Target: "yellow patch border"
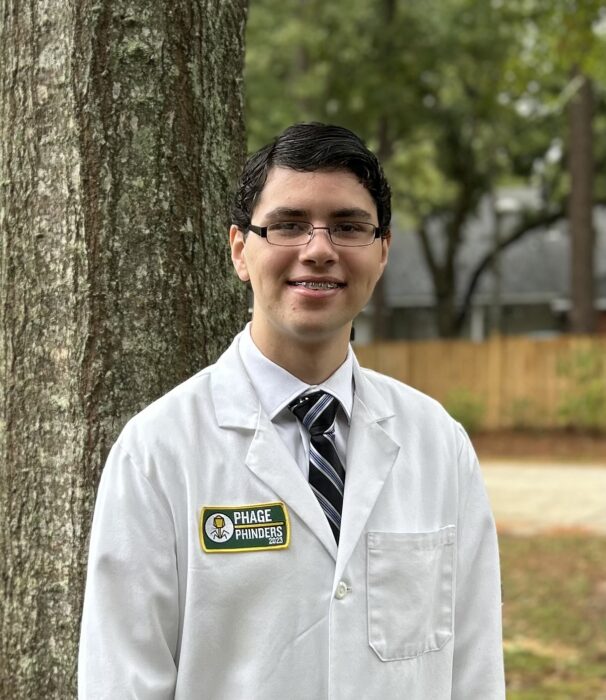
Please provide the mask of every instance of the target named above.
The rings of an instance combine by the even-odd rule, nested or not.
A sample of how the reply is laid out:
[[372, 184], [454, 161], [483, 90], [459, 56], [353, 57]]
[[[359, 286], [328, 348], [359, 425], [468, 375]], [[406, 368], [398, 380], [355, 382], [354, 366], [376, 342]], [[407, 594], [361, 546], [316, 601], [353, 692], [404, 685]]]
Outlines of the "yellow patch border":
[[[279, 550], [288, 548], [290, 544], [291, 534], [290, 519], [287, 507], [284, 502], [272, 502], [270, 503], [264, 503], [241, 505], [231, 505], [203, 506], [200, 511], [198, 522], [198, 532], [199, 540], [202, 550], [208, 554], [223, 553], [240, 553], [256, 551]], [[206, 511], [234, 510], [243, 509], [256, 509], [273, 506], [279, 506], [283, 509], [287, 531], [286, 543], [279, 545], [271, 545], [259, 547], [248, 547], [217, 549], [218, 548], [209, 549], [205, 546], [203, 529], [204, 515]], [[283, 524], [282, 523], [269, 523], [269, 525]]]

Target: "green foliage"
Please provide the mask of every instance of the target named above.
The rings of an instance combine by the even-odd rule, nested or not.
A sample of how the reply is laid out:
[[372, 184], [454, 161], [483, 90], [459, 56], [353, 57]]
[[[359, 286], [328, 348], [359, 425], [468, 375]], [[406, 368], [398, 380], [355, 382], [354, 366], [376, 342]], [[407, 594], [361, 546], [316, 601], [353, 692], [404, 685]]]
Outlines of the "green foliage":
[[522, 64], [535, 71], [535, 79], [542, 81], [558, 72], [569, 73], [572, 67], [576, 66], [584, 73], [598, 80], [604, 77], [604, 48], [606, 6], [602, 0], [556, 0], [548, 4], [541, 0], [510, 0], [508, 6], [511, 11], [525, 18], [528, 25], [527, 38], [525, 42]]
[[[521, 174], [530, 174], [543, 193], [546, 205], [561, 201], [567, 196], [570, 186], [564, 165], [567, 136], [566, 108], [580, 86], [579, 75], [586, 75], [593, 81], [598, 103], [606, 99], [606, 3], [602, 0], [558, 0], [548, 3], [541, 0], [509, 0], [507, 5], [509, 13], [522, 21], [523, 30], [518, 44], [519, 50], [508, 66], [509, 89], [501, 97], [510, 101], [525, 118], [526, 126], [522, 138], [522, 149], [515, 148], [516, 153], [512, 162]], [[606, 127], [604, 123], [603, 108], [598, 107], [594, 121], [595, 139], [595, 158], [597, 162], [606, 162]], [[606, 183], [599, 175], [601, 169], [597, 167], [598, 177], [596, 196], [603, 199], [606, 194]]]
[[606, 695], [606, 670], [604, 666], [606, 623], [602, 612], [606, 603], [604, 584], [606, 577], [606, 538], [580, 535], [517, 537], [500, 534], [500, 545], [504, 603], [503, 609], [505, 660], [508, 700], [595, 700]]
[[559, 405], [558, 410], [560, 416], [566, 426], [571, 427], [592, 430], [606, 431], [606, 359], [597, 349], [578, 351], [566, 360], [561, 362], [558, 368], [559, 374], [567, 377], [571, 380], [572, 386], [565, 394]]
[[[606, 4], [601, 0], [426, 0], [412, 3], [392, 0], [250, 0], [245, 77], [250, 151], [261, 146], [292, 122], [310, 120], [335, 122], [355, 130], [378, 153], [392, 185], [394, 210], [399, 223], [423, 234], [430, 224], [441, 240], [426, 236], [422, 249], [434, 284], [436, 304], [453, 308], [457, 288], [461, 289], [456, 262], [458, 249], [464, 243], [466, 227], [476, 214], [479, 203], [503, 183], [525, 183], [540, 189], [544, 211], [560, 210], [570, 187], [565, 168], [566, 121], [565, 109], [576, 87], [570, 73], [574, 65], [594, 79], [599, 100], [606, 100]], [[606, 111], [598, 108], [595, 117], [597, 170], [596, 194], [606, 199], [606, 151]], [[450, 335], [457, 328], [446, 312], [443, 332]]]
[[606, 82], [606, 6], [602, 0], [559, 0], [551, 4], [538, 0], [426, 0], [422, 3], [403, 3], [396, 0], [280, 0], [251, 0], [247, 33], [246, 76], [249, 146], [255, 149], [293, 121], [315, 119], [335, 121], [358, 131], [372, 146], [382, 151], [398, 193], [397, 209], [405, 214], [425, 215], [453, 209], [463, 176], [476, 182], [475, 200], [501, 178], [513, 174], [529, 178], [537, 161], [544, 158], [554, 140], [562, 138], [562, 112], [571, 93], [570, 70], [576, 65], [602, 85]]
[[394, 198], [397, 210], [406, 215], [422, 216], [446, 212], [456, 204], [464, 179], [474, 183], [474, 204], [507, 162], [506, 152], [497, 146], [506, 142], [503, 131], [512, 119], [519, 119], [514, 109], [498, 100], [498, 90], [515, 43], [515, 24], [502, 21], [503, 10], [484, 0], [427, 0], [422, 3], [400, 3], [395, 0], [334, 0], [331, 4], [314, 0], [251, 0], [246, 70], [247, 103], [250, 149], [259, 147], [292, 121], [315, 119], [338, 122], [355, 130], [382, 156], [399, 196]]
[[445, 408], [455, 420], [459, 421], [468, 432], [472, 433], [478, 430], [482, 425], [485, 413], [485, 405], [482, 399], [465, 388], [452, 390], [447, 396], [444, 403]]
[[522, 430], [534, 427], [537, 423], [536, 419], [539, 409], [534, 401], [528, 398], [519, 398], [513, 400], [509, 406], [507, 412], [512, 428]]

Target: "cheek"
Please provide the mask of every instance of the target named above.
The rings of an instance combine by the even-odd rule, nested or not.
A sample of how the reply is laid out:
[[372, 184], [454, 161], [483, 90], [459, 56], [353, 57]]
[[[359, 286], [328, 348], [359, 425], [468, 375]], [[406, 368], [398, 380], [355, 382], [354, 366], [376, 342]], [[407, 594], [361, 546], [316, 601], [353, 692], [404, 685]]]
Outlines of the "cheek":
[[364, 289], [373, 289], [381, 275], [382, 267], [377, 262], [372, 264], [369, 264], [352, 267], [351, 271], [354, 279], [358, 282], [359, 286]]
[[278, 285], [283, 283], [288, 276], [288, 271], [291, 267], [291, 263], [290, 259], [287, 255], [281, 254], [281, 251], [275, 252], [272, 250], [270, 254], [255, 258], [254, 264], [255, 276], [265, 284], [272, 285]]
[[272, 257], [264, 256], [250, 256], [247, 260], [246, 266], [248, 277], [254, 292], [266, 295], [275, 295], [277, 287], [282, 283], [281, 275], [282, 269]]

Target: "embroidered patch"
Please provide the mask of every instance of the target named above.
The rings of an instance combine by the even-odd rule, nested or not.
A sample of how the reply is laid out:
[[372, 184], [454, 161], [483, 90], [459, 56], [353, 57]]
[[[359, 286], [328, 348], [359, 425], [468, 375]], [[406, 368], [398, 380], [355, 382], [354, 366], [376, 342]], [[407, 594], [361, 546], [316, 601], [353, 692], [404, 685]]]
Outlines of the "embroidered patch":
[[202, 508], [199, 521], [199, 536], [202, 549], [207, 553], [256, 551], [288, 548], [290, 541], [290, 527], [287, 509], [283, 502], [240, 506], [206, 506]]

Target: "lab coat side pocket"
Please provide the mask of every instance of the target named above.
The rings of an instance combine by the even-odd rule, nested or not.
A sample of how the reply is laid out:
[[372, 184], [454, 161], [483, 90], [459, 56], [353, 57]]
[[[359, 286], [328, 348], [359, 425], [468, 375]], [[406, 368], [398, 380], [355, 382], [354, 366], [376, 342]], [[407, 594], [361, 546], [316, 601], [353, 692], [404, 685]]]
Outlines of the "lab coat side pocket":
[[369, 532], [367, 536], [367, 588], [369, 644], [381, 660], [388, 661], [413, 658], [427, 652], [441, 649], [453, 635], [453, 587], [456, 528], [453, 524], [433, 532], [408, 533]]

